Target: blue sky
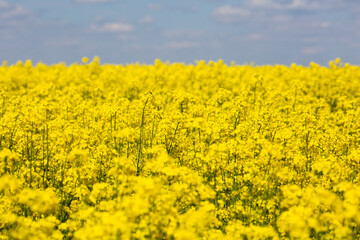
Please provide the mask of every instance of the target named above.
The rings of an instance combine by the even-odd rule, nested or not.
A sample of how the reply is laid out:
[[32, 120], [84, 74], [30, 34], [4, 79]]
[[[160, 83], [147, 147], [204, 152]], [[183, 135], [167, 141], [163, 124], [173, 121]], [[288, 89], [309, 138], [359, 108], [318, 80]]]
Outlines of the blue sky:
[[31, 59], [35, 62], [41, 61], [48, 64], [65, 62], [69, 64], [80, 61], [83, 56], [92, 57], [99, 56], [103, 63], [111, 63], [122, 64], [138, 62], [143, 63], [153, 63], [155, 58], [159, 58], [164, 61], [192, 63], [201, 59], [208, 61], [222, 59], [229, 63], [234, 60], [237, 64], [254, 63], [258, 65], [273, 64], [289, 64], [294, 63], [307, 65], [312, 61], [325, 65], [331, 60], [339, 57], [345, 62], [360, 65], [360, 0], [245, 0], [241, 1], [227, 0], [184, 0], [180, 1], [168, 0], [38, 0], [0, 0], [0, 60], [7, 60], [11, 63], [21, 60]]

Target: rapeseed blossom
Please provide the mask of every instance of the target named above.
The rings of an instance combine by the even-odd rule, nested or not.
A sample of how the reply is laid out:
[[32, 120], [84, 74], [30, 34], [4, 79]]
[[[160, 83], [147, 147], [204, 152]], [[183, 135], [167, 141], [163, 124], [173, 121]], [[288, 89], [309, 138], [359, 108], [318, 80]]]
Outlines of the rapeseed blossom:
[[102, 64], [97, 56], [92, 61], [85, 57], [80, 62], [69, 66], [62, 63], [50, 66], [41, 63], [35, 64], [29, 60], [10, 66], [5, 60], [0, 68], [0, 239], [360, 239], [360, 120], [360, 68], [334, 60], [325, 67], [312, 62], [309, 66], [247, 66], [227, 65], [222, 61], [198, 61], [194, 64], [170, 63], [156, 59], [153, 65], [130, 64], [125, 66]]

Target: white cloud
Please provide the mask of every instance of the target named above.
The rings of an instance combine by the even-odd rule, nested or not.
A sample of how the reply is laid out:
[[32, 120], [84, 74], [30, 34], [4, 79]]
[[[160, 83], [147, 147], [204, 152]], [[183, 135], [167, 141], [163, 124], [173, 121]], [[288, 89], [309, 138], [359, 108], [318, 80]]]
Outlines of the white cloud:
[[330, 22], [327, 22], [314, 20], [311, 21], [305, 21], [297, 24], [297, 27], [301, 28], [299, 27], [310, 29], [326, 29], [332, 26]]
[[114, 0], [73, 0], [77, 3], [103, 3], [110, 2], [114, 2]]
[[269, 36], [262, 33], [251, 33], [249, 34], [244, 34], [246, 35], [232, 37], [231, 40], [234, 42], [254, 41], [263, 41], [270, 40]]
[[307, 55], [315, 55], [320, 53], [324, 51], [324, 48], [319, 46], [315, 46], [317, 47], [311, 47], [303, 48], [302, 50], [302, 54]]
[[13, 6], [5, 5], [7, 3], [5, 3], [3, 8], [0, 8], [0, 19], [9, 19], [29, 15], [30, 12], [22, 6], [18, 5]]
[[140, 24], [144, 24], [151, 23], [155, 21], [153, 17], [149, 15], [144, 16], [141, 20], [140, 18], [139, 22]]
[[274, 2], [273, 4], [272, 0], [251, 0], [250, 3], [252, 6], [259, 7], [269, 8], [273, 7]]
[[3, 1], [0, 0], [0, 10], [1, 8], [5, 8], [9, 7], [9, 4], [7, 2]]
[[96, 25], [91, 26], [92, 30], [100, 32], [130, 32], [134, 30], [135, 28], [133, 25], [121, 22], [108, 22], [101, 25], [102, 26]]
[[250, 5], [254, 7], [273, 9], [282, 10], [326, 10], [334, 7], [340, 1], [336, 0], [323, 0], [319, 1], [301, 0], [289, 0], [285, 1], [265, 0], [251, 0]]
[[332, 25], [328, 22], [321, 22], [320, 25], [321, 28], [327, 28], [331, 26]]
[[226, 5], [215, 9], [212, 13], [213, 17], [217, 20], [223, 22], [233, 22], [237, 21], [242, 18], [247, 17], [251, 14], [249, 10], [239, 7], [237, 7], [229, 5]]

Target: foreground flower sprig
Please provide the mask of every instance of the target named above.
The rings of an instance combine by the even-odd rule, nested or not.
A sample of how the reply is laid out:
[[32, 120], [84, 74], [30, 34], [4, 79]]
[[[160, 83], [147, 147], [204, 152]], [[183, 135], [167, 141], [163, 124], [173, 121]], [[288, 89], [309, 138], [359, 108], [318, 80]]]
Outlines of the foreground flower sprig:
[[360, 239], [360, 107], [360, 67], [343, 64], [339, 59], [329, 62], [329, 68], [312, 63], [308, 66], [227, 66], [223, 61], [213, 62], [198, 61], [195, 65], [171, 64], [156, 60], [154, 65], [101, 65], [99, 57], [91, 61], [83, 57], [82, 62], [68, 66], [61, 64], [49, 66], [40, 63], [35, 66], [29, 61], [10, 66], [5, 62], [0, 68], [0, 238], [6, 239]]

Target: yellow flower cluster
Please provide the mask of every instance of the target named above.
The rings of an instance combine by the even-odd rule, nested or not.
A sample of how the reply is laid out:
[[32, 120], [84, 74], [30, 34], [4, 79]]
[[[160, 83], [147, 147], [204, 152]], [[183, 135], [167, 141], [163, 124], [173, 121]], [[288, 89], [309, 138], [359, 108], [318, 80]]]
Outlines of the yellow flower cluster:
[[163, 63], [157, 59], [153, 65], [130, 64], [125, 66], [100, 64], [100, 58], [83, 58], [82, 62], [71, 65], [59, 64], [50, 66], [39, 63], [35, 67], [30, 60], [9, 66], [5, 61], [0, 68], [0, 239], [270, 239], [360, 239], [360, 68], [334, 60], [326, 67], [312, 63], [308, 66], [227, 66], [223, 61], [213, 62], [198, 61], [193, 65]]

